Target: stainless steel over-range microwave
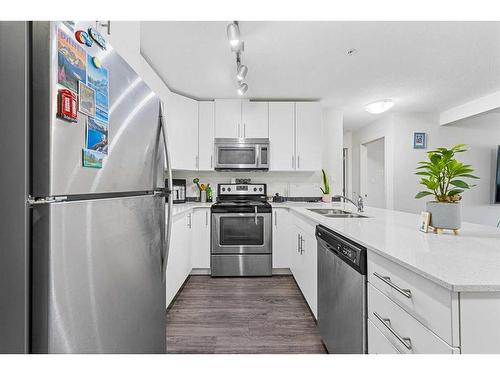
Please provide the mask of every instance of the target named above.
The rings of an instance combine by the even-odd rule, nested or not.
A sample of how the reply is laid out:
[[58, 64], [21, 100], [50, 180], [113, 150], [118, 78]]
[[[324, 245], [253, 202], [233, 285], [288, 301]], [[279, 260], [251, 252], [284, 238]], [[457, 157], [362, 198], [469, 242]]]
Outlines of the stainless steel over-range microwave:
[[215, 170], [269, 170], [269, 138], [215, 138], [214, 142], [215, 148]]

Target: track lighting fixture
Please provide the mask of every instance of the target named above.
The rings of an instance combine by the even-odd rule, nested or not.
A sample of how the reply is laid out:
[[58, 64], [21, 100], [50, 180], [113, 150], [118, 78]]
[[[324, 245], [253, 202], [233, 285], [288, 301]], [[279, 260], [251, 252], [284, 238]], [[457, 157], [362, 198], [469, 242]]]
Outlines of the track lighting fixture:
[[248, 71], [248, 66], [241, 64], [241, 55], [244, 49], [244, 43], [241, 39], [239, 25], [238, 21], [234, 21], [227, 25], [227, 35], [230, 46], [232, 51], [236, 53], [236, 65], [237, 69], [236, 76], [238, 84], [238, 88], [237, 91], [239, 95], [244, 95], [248, 89], [248, 85], [242, 81], [247, 77]]

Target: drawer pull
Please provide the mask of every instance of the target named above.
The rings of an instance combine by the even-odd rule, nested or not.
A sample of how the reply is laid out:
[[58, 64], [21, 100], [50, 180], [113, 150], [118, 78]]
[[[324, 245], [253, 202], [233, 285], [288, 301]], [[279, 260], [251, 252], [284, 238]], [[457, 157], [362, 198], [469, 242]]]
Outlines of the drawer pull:
[[391, 281], [390, 277], [381, 275], [374, 271], [373, 275], [378, 278], [385, 283], [403, 295], [407, 298], [411, 298], [411, 291], [408, 289], [403, 289], [398, 286]]
[[412, 350], [411, 339], [408, 337], [403, 337], [392, 328], [390, 321], [390, 319], [386, 318], [382, 318], [377, 312], [373, 312], [374, 316], [395, 336], [408, 350]]

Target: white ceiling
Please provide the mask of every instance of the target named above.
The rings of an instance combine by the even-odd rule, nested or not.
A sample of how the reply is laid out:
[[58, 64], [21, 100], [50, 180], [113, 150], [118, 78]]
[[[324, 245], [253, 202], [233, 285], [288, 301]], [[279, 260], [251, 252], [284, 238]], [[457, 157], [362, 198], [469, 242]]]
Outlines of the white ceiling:
[[[396, 103], [392, 110], [396, 112], [439, 112], [500, 89], [500, 22], [281, 22], [273, 21], [265, 22], [241, 21], [240, 25], [241, 35], [246, 45], [241, 61], [249, 67], [247, 81], [249, 89], [245, 97], [252, 99], [319, 99], [327, 106], [344, 110], [345, 128], [356, 128], [367, 124], [381, 116], [366, 113], [363, 108], [365, 104], [379, 99], [392, 98]], [[235, 55], [231, 52], [226, 35], [226, 22], [141, 22], [141, 52], [166, 83], [171, 90], [197, 99], [236, 98]], [[355, 54], [347, 57], [347, 51], [353, 47], [359, 51]]]

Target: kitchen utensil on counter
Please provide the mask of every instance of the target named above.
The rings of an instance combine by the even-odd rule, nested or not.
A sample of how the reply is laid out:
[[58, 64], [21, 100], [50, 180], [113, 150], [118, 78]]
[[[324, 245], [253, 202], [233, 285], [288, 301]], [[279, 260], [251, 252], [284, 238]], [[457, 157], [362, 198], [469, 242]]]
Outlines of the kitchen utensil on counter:
[[[173, 203], [176, 204], [185, 203], [186, 201], [186, 180], [184, 179], [173, 179], [172, 182], [173, 188], [172, 195]], [[168, 180], [166, 180], [166, 186], [168, 186]]]
[[276, 193], [273, 197], [272, 201], [276, 203], [280, 203], [285, 202], [285, 197], [279, 195], [279, 193]]

